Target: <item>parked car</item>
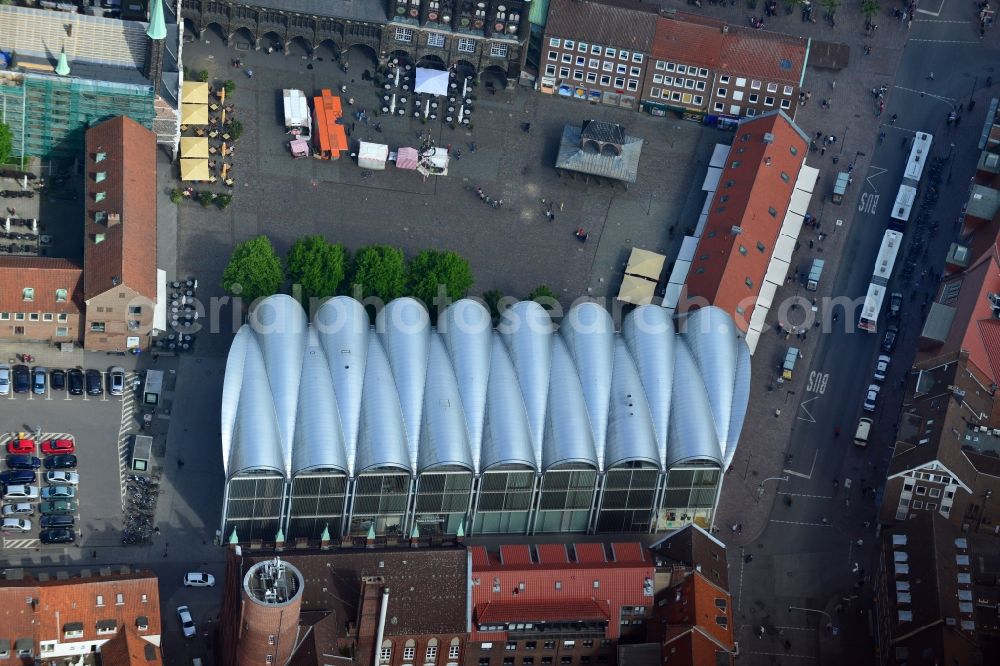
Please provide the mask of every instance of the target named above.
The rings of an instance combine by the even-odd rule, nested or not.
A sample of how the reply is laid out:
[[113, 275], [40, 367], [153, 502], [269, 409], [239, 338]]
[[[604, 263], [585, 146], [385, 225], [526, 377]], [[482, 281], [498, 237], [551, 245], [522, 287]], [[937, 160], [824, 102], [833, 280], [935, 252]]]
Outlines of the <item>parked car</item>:
[[86, 391], [88, 395], [103, 395], [103, 390], [101, 372], [94, 369], [88, 369], [85, 373], [85, 377]]
[[213, 575], [202, 572], [190, 572], [184, 575], [183, 583], [185, 586], [192, 587], [214, 587], [215, 579]]
[[31, 439], [15, 439], [7, 442], [7, 452], [10, 454], [33, 454], [35, 451], [35, 440]]
[[189, 638], [195, 636], [196, 632], [196, 628], [189, 610], [188, 606], [183, 605], [177, 608], [177, 614], [181, 624], [182, 632], [185, 638]]
[[13, 378], [14, 393], [28, 393], [30, 386], [30, 372], [27, 366], [18, 364], [14, 366], [12, 370]]
[[46, 394], [48, 372], [46, 368], [38, 366], [32, 370], [32, 389], [35, 394], [40, 395]]
[[41, 465], [41, 459], [31, 455], [18, 454], [16, 455], [8, 455], [6, 459], [6, 463], [9, 469], [16, 470], [37, 470]]
[[46, 472], [45, 479], [47, 483], [55, 485], [64, 485], [75, 486], [79, 484], [79, 476], [77, 472], [69, 471], [56, 470]]
[[32, 524], [30, 520], [23, 518], [3, 518], [0, 527], [4, 532], [30, 532], [32, 528]]
[[34, 506], [29, 503], [16, 503], [12, 504], [4, 504], [2, 510], [2, 514], [4, 517], [25, 516], [32, 516], [34, 512]]
[[49, 374], [49, 385], [52, 390], [64, 390], [66, 386], [66, 372], [61, 369], [52, 369]]
[[890, 297], [890, 304], [889, 313], [891, 318], [898, 318], [900, 315], [903, 298], [903, 294], [899, 292], [893, 292]]
[[114, 396], [120, 396], [124, 394], [125, 376], [125, 371], [123, 367], [117, 366], [110, 367], [109, 376], [109, 393]]
[[873, 422], [871, 419], [863, 417], [860, 420], [856, 429], [853, 441], [855, 445], [863, 447], [866, 446], [869, 440]]
[[871, 384], [868, 388], [865, 400], [863, 404], [863, 409], [868, 412], [874, 412], [876, 407], [876, 402], [879, 394], [880, 388], [877, 384]]
[[39, 495], [39, 490], [37, 486], [23, 485], [11, 485], [6, 487], [4, 494], [4, 499], [38, 499]]
[[876, 381], [885, 381], [887, 374], [889, 365], [891, 361], [891, 357], [887, 355], [880, 355], [877, 360], [874, 374], [873, 376]]
[[73, 499], [76, 495], [76, 490], [74, 487], [66, 486], [49, 486], [42, 489], [41, 493], [41, 497], [43, 500], [66, 499]]
[[45, 440], [41, 446], [41, 450], [44, 455], [61, 454], [71, 454], [75, 452], [75, 446], [72, 440], [60, 439]]
[[33, 484], [36, 480], [36, 473], [31, 470], [12, 470], [0, 473], [0, 484], [11, 485]]
[[882, 350], [888, 353], [892, 351], [896, 344], [899, 330], [896, 325], [889, 325], [882, 342]]
[[75, 520], [72, 515], [43, 515], [40, 520], [40, 527], [44, 529], [51, 528], [73, 528]]
[[67, 375], [69, 391], [70, 395], [81, 395], [84, 391], [84, 376], [82, 371], [78, 369], [71, 369]]
[[42, 544], [52, 544], [73, 543], [75, 540], [75, 531], [68, 529], [47, 529], [40, 532], [39, 537]]
[[44, 464], [45, 468], [50, 470], [65, 469], [75, 469], [77, 466], [77, 456], [70, 454], [59, 454], [46, 457]]
[[7, 364], [0, 364], [0, 395], [8, 395], [10, 391], [11, 379], [11, 367]]
[[44, 502], [39, 505], [39, 511], [43, 514], [47, 515], [70, 514], [76, 513], [79, 507], [77, 502], [68, 500], [52, 501]]

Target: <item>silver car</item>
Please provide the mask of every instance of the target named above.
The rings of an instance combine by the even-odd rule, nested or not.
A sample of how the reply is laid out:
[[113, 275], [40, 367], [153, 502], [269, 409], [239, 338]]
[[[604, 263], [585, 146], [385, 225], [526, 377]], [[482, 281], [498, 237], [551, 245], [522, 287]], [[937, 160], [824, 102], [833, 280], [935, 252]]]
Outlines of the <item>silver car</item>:
[[10, 393], [11, 377], [11, 367], [7, 364], [0, 364], [0, 395], [7, 395]]
[[30, 520], [22, 518], [3, 518], [0, 528], [5, 532], [30, 532], [32, 528], [32, 524]]
[[871, 384], [868, 388], [863, 405], [864, 412], [874, 412], [876, 408], [876, 404], [880, 389], [879, 385]]
[[112, 366], [109, 371], [109, 393], [114, 396], [122, 396], [124, 392], [125, 376], [125, 371], [123, 367], [119, 366]]
[[889, 366], [891, 361], [891, 357], [887, 355], [880, 355], [877, 360], [873, 378], [877, 381], [884, 381], [886, 378]]
[[20, 516], [32, 516], [34, 512], [34, 506], [29, 503], [17, 503], [13, 504], [4, 504], [2, 508], [2, 514], [4, 518]]

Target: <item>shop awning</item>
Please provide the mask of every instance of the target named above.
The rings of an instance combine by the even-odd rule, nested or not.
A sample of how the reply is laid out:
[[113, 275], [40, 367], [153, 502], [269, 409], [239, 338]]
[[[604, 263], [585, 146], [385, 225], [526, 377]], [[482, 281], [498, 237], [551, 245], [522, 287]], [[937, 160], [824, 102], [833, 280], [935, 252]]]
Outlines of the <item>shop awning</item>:
[[182, 85], [182, 103], [207, 104], [209, 95], [209, 86], [207, 82], [184, 81]]
[[209, 145], [207, 137], [181, 137], [180, 142], [180, 147], [181, 157], [186, 158], [205, 158], [209, 157]]
[[655, 293], [656, 283], [646, 279], [625, 274], [617, 299], [625, 302], [638, 305], [652, 303]]
[[165, 332], [167, 329], [167, 302], [166, 271], [162, 269], [157, 269], [157, 299], [153, 309], [153, 330]]
[[196, 159], [189, 158], [185, 159], [180, 159], [180, 166], [181, 180], [186, 181], [208, 181], [210, 177], [207, 159], [200, 158]]
[[646, 278], [654, 281], [658, 281], [665, 262], [665, 256], [652, 252], [638, 248], [633, 248], [624, 273]]
[[396, 162], [395, 163], [397, 168], [404, 169], [416, 169], [418, 165], [418, 161], [419, 155], [416, 149], [411, 147], [400, 147], [397, 152]]
[[190, 126], [207, 125], [209, 118], [207, 105], [203, 104], [195, 104], [183, 103], [181, 113], [181, 124]]
[[422, 94], [430, 94], [438, 96], [446, 95], [448, 90], [449, 76], [447, 71], [437, 70], [417, 67], [416, 72], [416, 79], [414, 92]]
[[358, 153], [358, 165], [362, 168], [376, 170], [385, 170], [385, 163], [388, 158], [388, 145], [367, 142], [361, 141]]

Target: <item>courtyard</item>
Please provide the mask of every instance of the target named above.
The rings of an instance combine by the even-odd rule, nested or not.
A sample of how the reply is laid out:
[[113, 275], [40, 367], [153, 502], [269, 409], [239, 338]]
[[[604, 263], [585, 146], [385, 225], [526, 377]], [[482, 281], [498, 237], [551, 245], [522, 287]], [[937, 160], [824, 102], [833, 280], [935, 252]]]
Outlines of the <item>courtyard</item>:
[[[242, 176], [227, 210], [182, 203], [179, 213], [177, 275], [199, 273], [209, 296], [221, 295], [220, 276], [234, 244], [259, 234], [268, 234], [281, 254], [300, 236], [318, 233], [353, 250], [375, 243], [399, 246], [409, 257], [426, 248], [456, 250], [470, 261], [476, 281], [470, 296], [492, 289], [523, 298], [538, 285], [548, 285], [566, 304], [581, 296], [615, 296], [630, 248], [636, 246], [666, 254], [669, 268], [686, 229], [694, 224], [703, 202], [699, 187], [714, 143], [730, 141], [730, 135], [692, 123], [539, 94], [523, 88], [491, 92], [478, 86], [473, 128], [452, 130], [447, 124], [404, 116], [374, 116], [379, 90], [362, 78], [364, 53], [352, 54], [349, 74], [329, 59], [308, 60], [301, 56], [225, 47], [214, 33], [206, 32], [204, 41], [187, 43], [184, 60], [189, 70], [207, 70], [212, 81], [234, 80], [244, 131], [233, 166]], [[309, 97], [323, 88], [341, 91], [353, 152], [359, 139], [389, 144], [390, 148], [419, 145], [419, 135], [430, 133], [439, 146], [451, 146], [449, 176], [427, 178], [389, 166], [386, 171], [365, 171], [346, 156], [334, 162], [290, 157], [281, 106], [281, 88], [299, 88]], [[553, 167], [563, 126], [591, 119], [621, 123], [630, 134], [644, 139], [638, 181], [627, 189], [558, 176]], [[482, 204], [475, 188], [505, 203], [499, 210]], [[367, 124], [349, 115], [363, 108], [369, 113]], [[590, 239], [580, 244], [573, 233], [582, 226]], [[228, 348], [228, 331], [223, 330], [218, 353]], [[242, 60], [242, 69], [232, 67], [234, 57]], [[545, 215], [551, 205], [554, 220]]]

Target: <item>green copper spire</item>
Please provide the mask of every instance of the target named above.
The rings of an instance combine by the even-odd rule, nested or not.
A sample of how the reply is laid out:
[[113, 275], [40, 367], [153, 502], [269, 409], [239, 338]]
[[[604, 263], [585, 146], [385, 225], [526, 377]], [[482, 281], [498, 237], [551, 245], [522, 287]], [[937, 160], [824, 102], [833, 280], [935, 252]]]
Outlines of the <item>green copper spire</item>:
[[234, 545], [240, 544], [235, 527], [234, 528], [230, 536], [229, 540], [229, 544]]
[[465, 537], [464, 526], [464, 521], [459, 524], [456, 534], [456, 537], [461, 538]]
[[367, 540], [371, 541], [375, 541], [376, 535], [374, 528], [374, 523], [373, 521], [369, 528], [367, 535]]
[[157, 40], [165, 39], [167, 35], [162, 5], [162, 0], [151, 0], [152, 3], [150, 8], [149, 25], [146, 34], [150, 39]]
[[279, 526], [279, 529], [275, 537], [275, 542], [279, 544], [284, 543], [285, 539], [285, 536], [282, 529]]
[[330, 541], [331, 537], [328, 524], [326, 524], [323, 531], [321, 535], [321, 541]]
[[65, 48], [60, 53], [57, 64], [54, 72], [60, 76], [68, 76], [70, 72], [70, 69], [65, 51]]
[[411, 532], [411, 537], [412, 539], [416, 539], [420, 538], [420, 535], [419, 526], [415, 523]]

